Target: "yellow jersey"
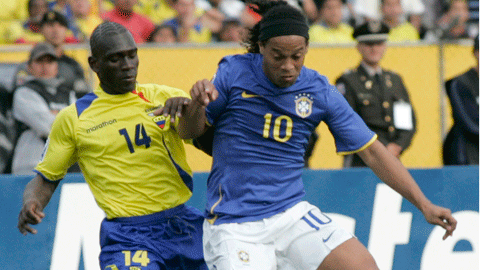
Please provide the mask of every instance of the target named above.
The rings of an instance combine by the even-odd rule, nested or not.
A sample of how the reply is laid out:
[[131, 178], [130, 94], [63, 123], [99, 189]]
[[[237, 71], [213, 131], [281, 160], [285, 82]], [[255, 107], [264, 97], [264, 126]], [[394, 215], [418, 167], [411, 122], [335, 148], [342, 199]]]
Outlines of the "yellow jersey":
[[65, 176], [69, 167], [77, 161], [97, 203], [109, 218], [145, 215], [172, 208], [184, 203], [191, 197], [193, 187], [192, 172], [186, 161], [183, 141], [175, 130], [178, 124], [169, 122], [171, 117], [153, 116], [152, 112], [160, 106], [164, 105], [166, 100], [171, 97], [188, 97], [187, 93], [179, 89], [151, 84], [137, 85], [136, 89], [130, 93], [115, 95], [108, 94], [99, 87], [59, 113], [54, 122], [41, 160], [35, 169], [45, 179], [51, 181], [59, 181]]
[[309, 32], [310, 42], [314, 42], [334, 44], [343, 43], [352, 43], [356, 40], [352, 36], [354, 30], [349, 24], [341, 23], [337, 28], [333, 28], [327, 27], [321, 24], [316, 24], [311, 26]]

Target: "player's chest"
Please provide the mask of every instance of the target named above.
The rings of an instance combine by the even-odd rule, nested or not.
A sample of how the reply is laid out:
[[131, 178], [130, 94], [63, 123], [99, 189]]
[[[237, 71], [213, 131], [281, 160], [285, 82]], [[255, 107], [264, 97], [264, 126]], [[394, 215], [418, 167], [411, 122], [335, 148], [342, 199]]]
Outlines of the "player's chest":
[[77, 136], [77, 143], [84, 147], [93, 148], [92, 146], [102, 151], [127, 151], [131, 153], [144, 149], [148, 149], [153, 146], [161, 143], [163, 134], [170, 129], [170, 123], [162, 116], [154, 116], [155, 107], [150, 105], [142, 105], [132, 106], [112, 106], [89, 111], [79, 122], [79, 126]]
[[321, 118], [321, 115], [325, 113], [320, 104], [320, 99], [315, 93], [307, 91], [300, 91], [276, 95], [270, 95], [242, 89], [237, 89], [239, 90], [233, 91], [226, 109], [232, 111], [236, 111], [246, 116], [266, 118], [270, 115], [285, 116], [300, 121], [316, 121]]

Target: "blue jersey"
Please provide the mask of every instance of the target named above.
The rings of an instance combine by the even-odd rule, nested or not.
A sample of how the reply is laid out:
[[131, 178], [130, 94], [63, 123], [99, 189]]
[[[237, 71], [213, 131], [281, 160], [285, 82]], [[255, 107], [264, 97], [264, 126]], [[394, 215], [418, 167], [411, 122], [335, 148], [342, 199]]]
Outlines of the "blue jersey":
[[366, 149], [377, 137], [352, 109], [335, 87], [329, 84], [327, 78], [310, 69], [303, 67], [295, 84], [286, 88], [276, 87], [266, 76], [262, 67], [262, 54], [246, 54], [225, 57], [221, 60], [213, 82], [219, 93], [218, 99], [208, 105], [206, 110], [208, 122], [215, 127], [213, 146], [213, 166], [208, 180], [207, 203], [207, 217], [211, 223], [218, 224], [230, 222], [238, 222], [253, 221], [268, 217], [283, 211], [301, 201], [305, 194], [302, 178], [304, 162], [304, 154], [310, 135], [322, 120], [326, 123], [335, 139], [338, 154], [348, 154]]

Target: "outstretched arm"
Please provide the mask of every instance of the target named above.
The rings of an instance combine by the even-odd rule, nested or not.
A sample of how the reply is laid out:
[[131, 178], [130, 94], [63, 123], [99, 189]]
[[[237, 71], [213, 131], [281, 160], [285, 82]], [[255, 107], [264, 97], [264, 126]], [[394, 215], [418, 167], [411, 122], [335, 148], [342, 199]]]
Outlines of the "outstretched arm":
[[23, 235], [27, 235], [28, 232], [33, 234], [37, 234], [37, 230], [31, 227], [30, 224], [34, 225], [40, 223], [45, 216], [43, 209], [47, 205], [59, 183], [60, 182], [49, 182], [45, 180], [38, 174], [27, 185], [24, 192], [23, 197], [23, 205], [18, 218], [18, 224], [17, 226], [19, 230]]
[[381, 180], [417, 207], [423, 214], [425, 218], [429, 223], [439, 225], [447, 230], [443, 237], [444, 241], [448, 236], [451, 236], [456, 227], [457, 221], [453, 217], [450, 210], [433, 204], [427, 199], [415, 181], [407, 170], [398, 159], [393, 156], [385, 147], [382, 143], [377, 140], [370, 146], [364, 150], [358, 153], [362, 159], [374, 172]]

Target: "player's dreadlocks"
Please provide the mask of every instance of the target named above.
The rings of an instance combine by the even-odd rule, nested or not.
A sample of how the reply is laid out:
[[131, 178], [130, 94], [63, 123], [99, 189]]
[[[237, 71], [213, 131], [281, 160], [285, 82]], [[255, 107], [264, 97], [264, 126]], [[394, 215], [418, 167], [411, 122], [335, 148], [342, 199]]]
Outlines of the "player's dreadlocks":
[[258, 42], [264, 42], [273, 37], [287, 35], [295, 35], [304, 36], [308, 42], [309, 37], [307, 20], [301, 11], [289, 5], [283, 0], [276, 1], [266, 0], [247, 0], [246, 2], [251, 5], [251, 6], [254, 11], [262, 16], [262, 18], [253, 28], [249, 30], [249, 35], [244, 45], [249, 53], [260, 53]]
[[90, 41], [91, 52], [93, 57], [97, 57], [101, 55], [105, 46], [106, 46], [110, 39], [108, 37], [115, 35], [129, 33], [129, 31], [122, 25], [114, 22], [106, 21], [96, 27], [91, 36]]

